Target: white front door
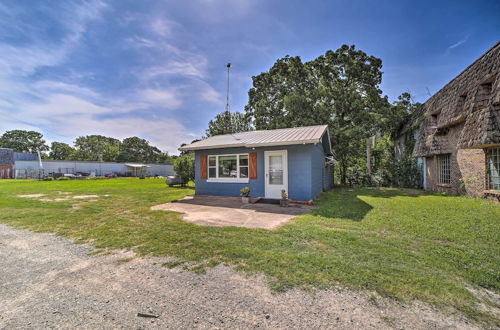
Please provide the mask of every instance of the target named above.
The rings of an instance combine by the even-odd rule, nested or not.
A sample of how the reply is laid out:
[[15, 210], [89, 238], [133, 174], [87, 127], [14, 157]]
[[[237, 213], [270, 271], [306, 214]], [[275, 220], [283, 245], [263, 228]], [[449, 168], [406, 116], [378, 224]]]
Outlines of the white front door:
[[285, 190], [288, 196], [288, 191], [287, 150], [280, 150], [278, 151], [265, 151], [265, 198], [281, 199], [281, 190]]

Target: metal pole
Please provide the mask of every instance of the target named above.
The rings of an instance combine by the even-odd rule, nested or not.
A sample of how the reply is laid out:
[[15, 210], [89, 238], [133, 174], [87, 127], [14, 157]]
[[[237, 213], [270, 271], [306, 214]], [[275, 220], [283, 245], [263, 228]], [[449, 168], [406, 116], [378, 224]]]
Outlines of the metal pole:
[[226, 112], [225, 116], [226, 116], [225, 128], [226, 134], [231, 133], [232, 133], [230, 120], [231, 120], [230, 112], [229, 99], [230, 76], [230, 73], [231, 63], [227, 63], [226, 68], [227, 66], [227, 87], [226, 106]]

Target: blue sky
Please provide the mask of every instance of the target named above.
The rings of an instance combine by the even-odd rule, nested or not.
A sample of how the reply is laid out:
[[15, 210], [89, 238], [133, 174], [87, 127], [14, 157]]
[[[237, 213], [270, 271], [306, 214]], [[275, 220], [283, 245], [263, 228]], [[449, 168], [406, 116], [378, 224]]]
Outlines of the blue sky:
[[269, 69], [276, 59], [287, 55], [298, 56], [307, 61], [343, 44], [354, 44], [369, 54], [382, 59], [384, 71], [382, 89], [391, 101], [404, 91], [410, 91], [418, 102], [435, 92], [500, 39], [500, 1], [312, 1], [232, 0], [138, 1], [134, 0], [54, 1], [7, 0], [0, 2], [0, 132], [12, 129], [34, 129], [42, 132], [48, 141], [72, 142], [79, 135], [99, 134], [122, 138], [139, 135], [175, 155], [179, 145], [202, 135], [209, 120], [225, 108], [226, 62], [233, 62], [230, 102], [232, 111], [242, 111], [247, 101], [247, 92], [251, 85], [251, 77]]

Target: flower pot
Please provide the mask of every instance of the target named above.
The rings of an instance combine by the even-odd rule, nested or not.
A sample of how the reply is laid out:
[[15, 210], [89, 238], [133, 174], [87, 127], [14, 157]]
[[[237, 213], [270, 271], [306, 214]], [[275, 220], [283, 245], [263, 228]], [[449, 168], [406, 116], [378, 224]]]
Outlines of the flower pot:
[[287, 207], [289, 203], [288, 204], [288, 200], [280, 200], [280, 206], [283, 207]]
[[250, 199], [250, 197], [242, 197], [242, 203], [247, 204], [249, 203]]

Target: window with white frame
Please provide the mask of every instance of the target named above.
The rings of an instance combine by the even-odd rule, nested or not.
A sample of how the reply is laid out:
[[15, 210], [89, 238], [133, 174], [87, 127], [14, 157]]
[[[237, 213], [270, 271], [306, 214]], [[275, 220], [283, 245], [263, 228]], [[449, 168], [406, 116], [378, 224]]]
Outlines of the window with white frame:
[[500, 147], [491, 148], [487, 149], [487, 155], [488, 169], [487, 174], [488, 190], [500, 190]]
[[208, 179], [211, 180], [229, 181], [246, 180], [248, 179], [249, 167], [249, 158], [248, 154], [230, 154], [228, 155], [214, 155], [208, 156]]
[[438, 183], [441, 184], [449, 184], [451, 183], [450, 166], [450, 154], [443, 154], [437, 156], [438, 172]]

